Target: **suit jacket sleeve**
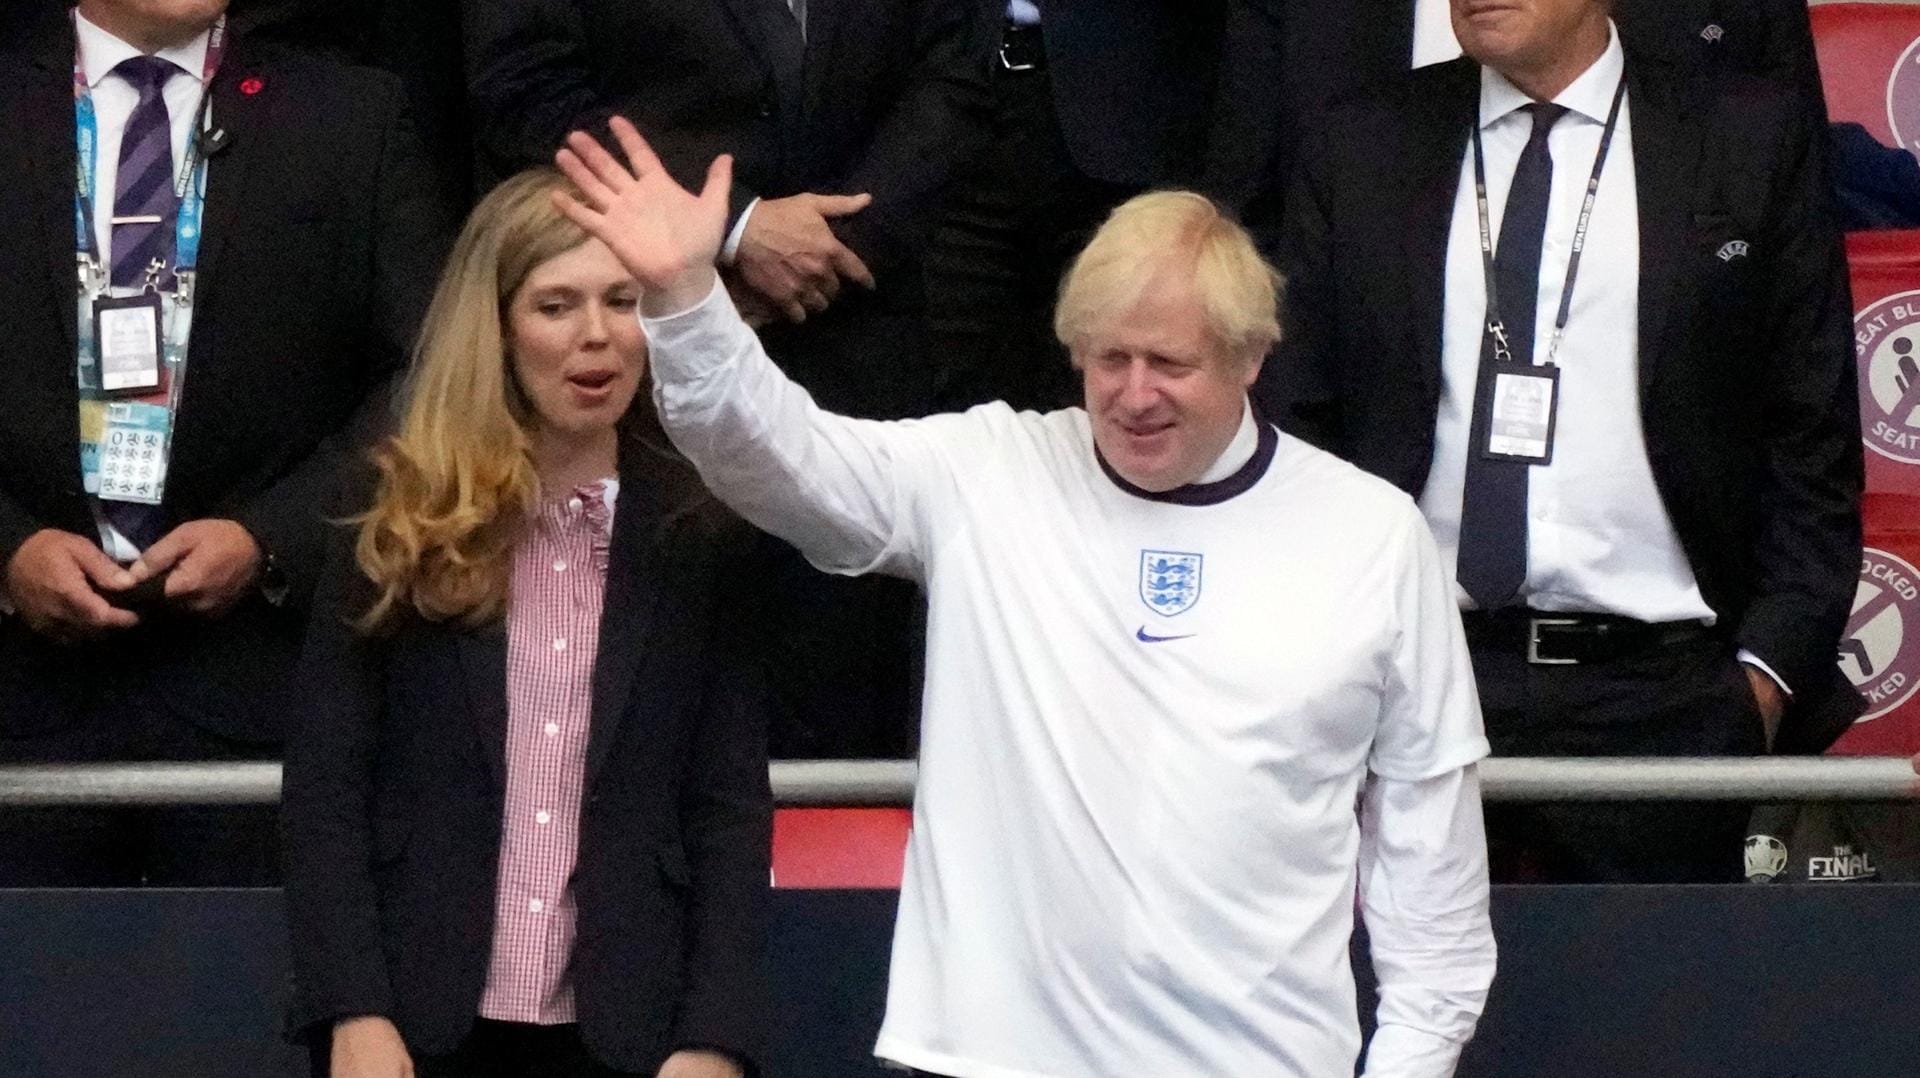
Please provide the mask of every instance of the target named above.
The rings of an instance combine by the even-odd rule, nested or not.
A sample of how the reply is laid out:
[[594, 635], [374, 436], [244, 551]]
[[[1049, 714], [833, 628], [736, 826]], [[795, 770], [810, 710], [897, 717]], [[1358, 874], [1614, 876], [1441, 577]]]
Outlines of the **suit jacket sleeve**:
[[317, 509], [334, 501], [341, 472], [353, 454], [383, 427], [391, 387], [406, 365], [449, 244], [452, 224], [407, 116], [398, 81], [381, 80], [388, 94], [380, 130], [372, 134], [380, 147], [373, 200], [370, 278], [365, 315], [364, 397], [352, 418], [295, 468], [257, 496], [226, 509], [280, 565], [298, 607], [313, 591], [324, 555], [325, 530], [319, 527]]
[[1863, 482], [1854, 355], [1851, 338], [1851, 302], [1842, 247], [1830, 218], [1830, 201], [1811, 124], [1803, 114], [1790, 120], [1778, 169], [1777, 204], [1768, 210], [1766, 242], [1774, 253], [1767, 306], [1772, 323], [1763, 339], [1775, 342], [1764, 400], [1765, 472], [1756, 498], [1764, 508], [1752, 555], [1758, 576], [1752, 599], [1737, 630], [1738, 643], [1772, 665], [1793, 688], [1815, 688], [1828, 683], [1856, 587], [1861, 540], [1859, 513]]
[[1273, 223], [1287, 177], [1280, 172], [1283, 146], [1297, 117], [1288, 107], [1283, 50], [1285, 23], [1281, 0], [1235, 0], [1227, 5], [1202, 186], [1203, 192], [1234, 210], [1253, 228], [1260, 229]]
[[352, 533], [342, 532], [334, 543], [316, 601], [302, 658], [285, 763], [282, 817], [285, 865], [285, 899], [292, 951], [294, 990], [289, 1026], [296, 1031], [356, 1015], [392, 1015], [394, 1003], [380, 938], [372, 869], [375, 854], [370, 805], [385, 676], [378, 643], [358, 635], [347, 622], [365, 609], [354, 601], [366, 588], [352, 555]]
[[979, 45], [981, 30], [970, 0], [917, 0], [914, 41], [903, 92], [883, 118], [866, 151], [843, 178], [844, 191], [872, 193], [873, 203], [861, 213], [833, 221], [833, 229], [883, 283], [896, 268], [918, 264], [937, 224], [945, 193], [983, 141], [989, 93]]
[[1287, 281], [1283, 300], [1282, 341], [1260, 374], [1252, 394], [1264, 417], [1297, 436], [1336, 453], [1342, 452], [1342, 403], [1340, 399], [1331, 233], [1332, 141], [1326, 128], [1320, 128], [1307, 143], [1296, 167], [1288, 196], [1277, 261]]
[[[469, 104], [475, 141], [483, 159], [496, 172], [503, 175], [550, 164], [568, 133], [578, 130], [589, 132], [613, 148], [606, 122], [621, 109], [596, 75], [588, 46], [588, 27], [577, 4], [570, 0], [465, 0], [464, 16]], [[642, 133], [675, 180], [697, 190], [710, 163], [704, 148], [672, 131], [642, 128]], [[730, 196], [729, 228], [758, 194], [736, 182]]]
[[15, 501], [0, 492], [0, 592], [4, 592], [6, 569], [22, 544], [33, 534], [46, 526]]
[[[680, 782], [682, 839], [687, 850], [692, 888], [687, 944], [687, 985], [674, 1026], [675, 1046], [720, 1049], [746, 1064], [750, 1074], [764, 1069], [765, 1033], [771, 1010], [763, 961], [770, 904], [772, 818], [762, 682], [746, 650], [747, 576], [727, 556], [720, 577], [729, 583], [717, 603], [707, 699], [700, 727], [691, 732], [686, 768]], [[744, 525], [714, 542], [737, 551], [751, 548]]]

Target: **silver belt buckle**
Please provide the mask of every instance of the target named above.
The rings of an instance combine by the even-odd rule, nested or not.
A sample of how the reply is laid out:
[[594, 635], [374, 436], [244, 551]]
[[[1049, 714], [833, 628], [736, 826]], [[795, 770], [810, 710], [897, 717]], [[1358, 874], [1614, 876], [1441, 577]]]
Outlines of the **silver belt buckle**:
[[1570, 626], [1578, 624], [1577, 619], [1565, 618], [1530, 618], [1528, 622], [1527, 663], [1535, 665], [1576, 665], [1581, 660], [1569, 658], [1552, 658], [1544, 657], [1539, 653], [1540, 637], [1540, 628], [1545, 627]]
[[1003, 40], [1000, 44], [997, 51], [999, 63], [1004, 70], [1011, 72], [1022, 72], [1034, 70], [1037, 65], [1030, 62], [1017, 64], [1009, 60], [1007, 54], [1007, 43]]

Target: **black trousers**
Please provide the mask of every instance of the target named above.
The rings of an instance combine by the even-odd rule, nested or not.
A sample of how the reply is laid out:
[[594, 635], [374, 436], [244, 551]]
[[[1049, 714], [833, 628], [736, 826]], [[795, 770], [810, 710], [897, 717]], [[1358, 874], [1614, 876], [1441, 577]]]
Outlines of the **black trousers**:
[[[1468, 638], [1488, 733], [1495, 756], [1746, 756], [1764, 752], [1764, 728], [1744, 669], [1725, 635], [1704, 629], [1680, 641], [1657, 642], [1604, 662], [1569, 665], [1534, 665], [1510, 638], [1490, 641], [1468, 617]], [[1752, 806], [1743, 803], [1490, 804], [1485, 812], [1494, 882], [1637, 883], [1735, 882], [1742, 878], [1742, 847]]]
[[[445, 1056], [414, 1056], [416, 1078], [625, 1078], [638, 1072], [618, 1071], [595, 1061], [587, 1051], [574, 1024], [548, 1026], [503, 1022], [480, 1018], [460, 1048]], [[315, 1037], [310, 1052], [312, 1078], [329, 1078], [330, 1042], [326, 1036]]]
[[933, 351], [943, 364], [937, 402], [943, 410], [958, 410], [990, 400], [1004, 400], [1018, 409], [1047, 410], [1080, 402], [1078, 381], [1052, 331], [1053, 308], [1063, 271], [1112, 208], [1139, 191], [1087, 178], [1071, 161], [1053, 109], [1052, 91], [1045, 67], [1020, 73], [1006, 70], [994, 63], [994, 97], [988, 148], [955, 192], [926, 262]]
[[[0, 808], [0, 887], [276, 886], [280, 883], [277, 809], [271, 805], [230, 807], [194, 806], [155, 808]], [[278, 746], [226, 738], [200, 728], [153, 695], [132, 684], [119, 692], [103, 693], [103, 705], [89, 710], [79, 721], [49, 730], [0, 737], [0, 764], [119, 761], [233, 761], [277, 758]]]

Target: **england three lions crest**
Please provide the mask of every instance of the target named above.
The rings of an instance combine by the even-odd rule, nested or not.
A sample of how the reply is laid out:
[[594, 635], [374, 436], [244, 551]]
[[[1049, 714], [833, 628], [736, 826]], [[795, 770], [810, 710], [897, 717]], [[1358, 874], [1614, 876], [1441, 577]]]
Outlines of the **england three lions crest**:
[[1141, 555], [1139, 593], [1146, 605], [1157, 614], [1170, 617], [1183, 613], [1194, 606], [1201, 597], [1203, 556], [1196, 553], [1144, 550]]

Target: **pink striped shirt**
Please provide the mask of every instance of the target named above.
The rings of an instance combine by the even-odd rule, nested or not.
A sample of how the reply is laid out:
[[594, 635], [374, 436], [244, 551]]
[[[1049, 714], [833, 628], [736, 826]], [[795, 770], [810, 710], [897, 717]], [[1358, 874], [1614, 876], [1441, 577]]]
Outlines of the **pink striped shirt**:
[[575, 1021], [574, 993], [568, 975], [577, 921], [572, 879], [576, 863], [595, 664], [617, 480], [607, 479], [545, 502], [515, 552], [508, 608], [506, 778], [491, 958], [478, 1014], [488, 1019], [549, 1025]]

